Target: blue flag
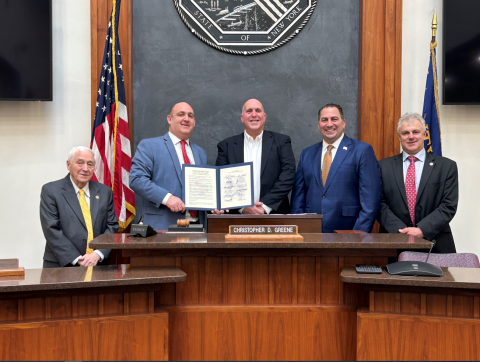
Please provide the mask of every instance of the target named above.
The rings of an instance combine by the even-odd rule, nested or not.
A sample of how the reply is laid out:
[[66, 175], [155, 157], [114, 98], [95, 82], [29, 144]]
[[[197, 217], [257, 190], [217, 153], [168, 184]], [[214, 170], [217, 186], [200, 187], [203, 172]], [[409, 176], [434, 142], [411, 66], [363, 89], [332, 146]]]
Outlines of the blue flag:
[[436, 50], [435, 50], [437, 43], [430, 43], [430, 59], [425, 90], [423, 110], [423, 117], [426, 123], [426, 131], [427, 135], [424, 142], [424, 146], [427, 152], [437, 155], [442, 155], [440, 118], [438, 94], [437, 72], [436, 65]]

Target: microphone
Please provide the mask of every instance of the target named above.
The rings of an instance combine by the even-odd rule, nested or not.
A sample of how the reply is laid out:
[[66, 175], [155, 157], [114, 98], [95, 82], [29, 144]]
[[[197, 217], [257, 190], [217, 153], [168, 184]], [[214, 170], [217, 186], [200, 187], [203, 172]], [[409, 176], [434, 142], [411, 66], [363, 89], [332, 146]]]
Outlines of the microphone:
[[140, 219], [138, 223], [139, 224], [132, 224], [131, 228], [131, 232], [129, 236], [138, 237], [143, 237], [143, 238], [151, 236], [158, 234], [157, 233], [151, 226], [143, 224], [143, 222], [144, 214], [143, 214]]
[[436, 241], [434, 238], [431, 242], [432, 244], [429, 252], [425, 261], [425, 263], [427, 263], [432, 250], [436, 243]]

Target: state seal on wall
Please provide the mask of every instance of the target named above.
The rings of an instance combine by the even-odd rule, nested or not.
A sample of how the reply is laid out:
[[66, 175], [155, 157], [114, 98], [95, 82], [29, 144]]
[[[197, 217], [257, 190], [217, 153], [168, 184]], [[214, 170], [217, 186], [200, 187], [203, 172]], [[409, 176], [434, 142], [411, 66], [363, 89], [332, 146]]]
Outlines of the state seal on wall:
[[295, 37], [307, 23], [315, 8], [317, 0], [174, 0], [175, 6], [182, 20], [194, 35], [207, 44], [219, 50], [233, 54], [244, 55], [252, 55], [261, 54], [279, 47]]

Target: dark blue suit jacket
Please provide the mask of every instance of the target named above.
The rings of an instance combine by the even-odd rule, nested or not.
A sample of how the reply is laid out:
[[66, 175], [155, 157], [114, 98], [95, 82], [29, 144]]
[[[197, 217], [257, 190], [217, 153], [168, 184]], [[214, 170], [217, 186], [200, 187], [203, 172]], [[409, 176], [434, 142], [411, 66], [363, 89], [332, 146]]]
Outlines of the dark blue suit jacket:
[[[138, 146], [135, 155], [132, 160], [132, 167], [130, 173], [130, 187], [137, 195], [141, 197], [143, 202], [142, 209], [144, 216], [143, 222], [151, 226], [156, 230], [167, 230], [170, 224], [176, 224], [177, 219], [183, 219], [186, 217], [178, 212], [173, 212], [166, 206], [161, 203], [168, 192], [182, 200], [182, 169], [175, 148], [171, 139], [167, 132], [164, 136], [142, 140]], [[204, 150], [190, 141], [190, 144], [196, 165], [207, 165], [207, 157]], [[199, 212], [200, 223], [205, 224], [205, 212]]]
[[372, 147], [368, 144], [344, 136], [337, 151], [329, 172], [325, 187], [322, 184], [322, 170], [321, 159], [323, 141], [302, 151], [296, 174], [295, 184], [292, 195], [291, 213], [312, 213], [323, 214], [322, 227], [324, 233], [330, 233], [336, 230], [361, 230], [367, 232], [371, 232], [379, 209], [382, 189], [378, 163]]

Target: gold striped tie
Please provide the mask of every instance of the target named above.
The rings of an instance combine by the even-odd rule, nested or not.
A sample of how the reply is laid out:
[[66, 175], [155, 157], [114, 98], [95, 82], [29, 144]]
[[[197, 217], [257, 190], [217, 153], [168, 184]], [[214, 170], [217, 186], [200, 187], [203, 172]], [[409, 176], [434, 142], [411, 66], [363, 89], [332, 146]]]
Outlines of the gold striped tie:
[[332, 150], [334, 146], [330, 144], [327, 148], [327, 151], [324, 157], [322, 168], [322, 182], [324, 188], [325, 186], [328, 175], [332, 162]]
[[84, 281], [91, 281], [92, 279], [93, 268], [92, 266], [88, 266], [86, 271], [86, 275], [85, 276]]
[[93, 230], [90, 210], [85, 197], [85, 191], [81, 189], [79, 191], [80, 199], [79, 197], [80, 204], [84, 218], [88, 233], [86, 251], [87, 255], [88, 254], [92, 253], [94, 251], [89, 246], [90, 241], [93, 239]]

